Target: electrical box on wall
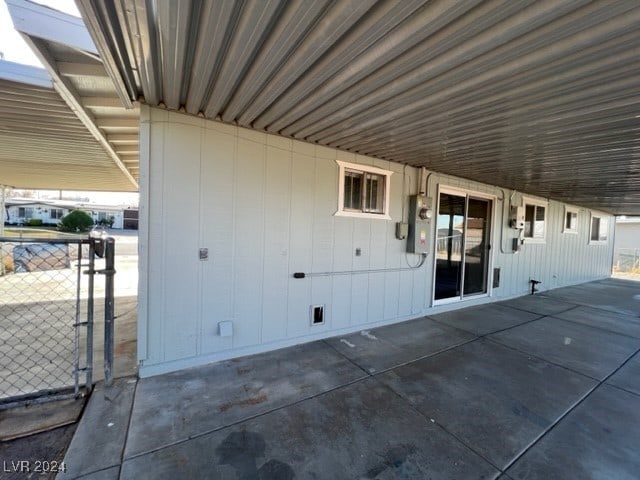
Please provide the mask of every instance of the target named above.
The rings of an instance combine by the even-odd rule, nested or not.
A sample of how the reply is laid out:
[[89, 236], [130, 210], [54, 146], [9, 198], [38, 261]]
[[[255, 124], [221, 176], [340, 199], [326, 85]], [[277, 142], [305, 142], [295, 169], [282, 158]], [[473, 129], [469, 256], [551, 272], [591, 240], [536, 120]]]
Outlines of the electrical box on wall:
[[414, 195], [409, 197], [409, 224], [407, 240], [407, 252], [410, 253], [424, 254], [428, 253], [428, 237], [430, 229], [430, 224], [433, 213], [431, 199], [422, 195]]
[[396, 224], [396, 238], [400, 240], [403, 240], [407, 238], [408, 232], [408, 227], [409, 229], [408, 223], [398, 222]]
[[525, 211], [524, 207], [520, 206], [510, 206], [509, 225], [510, 227], [516, 229], [524, 229], [525, 225]]
[[513, 238], [512, 241], [512, 251], [515, 253], [520, 251], [521, 249], [521, 242], [520, 238]]

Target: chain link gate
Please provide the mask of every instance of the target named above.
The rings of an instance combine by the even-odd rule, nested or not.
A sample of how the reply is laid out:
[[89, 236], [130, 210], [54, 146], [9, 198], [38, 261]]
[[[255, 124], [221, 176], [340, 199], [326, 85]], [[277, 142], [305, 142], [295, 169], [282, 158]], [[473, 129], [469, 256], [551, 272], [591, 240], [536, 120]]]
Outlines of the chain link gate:
[[[105, 283], [105, 344], [108, 335], [113, 343], [113, 260], [114, 240], [99, 234], [83, 238], [24, 238], [0, 237], [0, 409], [27, 403], [37, 403], [50, 400], [85, 395], [91, 391], [93, 379], [93, 331], [95, 274], [104, 274], [107, 279]], [[113, 349], [105, 346], [105, 381], [110, 382]], [[102, 270], [96, 270], [96, 256], [101, 257], [106, 253], [111, 256]]]

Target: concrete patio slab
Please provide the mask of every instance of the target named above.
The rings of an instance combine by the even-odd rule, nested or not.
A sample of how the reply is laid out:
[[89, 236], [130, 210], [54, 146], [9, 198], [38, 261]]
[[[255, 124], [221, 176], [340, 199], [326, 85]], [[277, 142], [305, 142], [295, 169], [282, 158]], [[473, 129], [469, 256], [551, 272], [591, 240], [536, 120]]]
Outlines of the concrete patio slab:
[[628, 480], [637, 479], [640, 472], [640, 457], [637, 452], [640, 441], [640, 396], [635, 395], [603, 384], [594, 392], [508, 470], [508, 474], [516, 480], [555, 479], [565, 478], [584, 479], [605, 479]]
[[640, 316], [640, 282], [612, 279], [603, 280], [574, 286], [561, 288], [548, 292], [544, 294], [554, 298], [563, 299], [570, 298], [573, 303], [595, 307], [602, 309], [634, 316], [636, 317]]
[[607, 380], [607, 383], [626, 390], [635, 394], [640, 395], [640, 353], [638, 353], [632, 358]]
[[437, 321], [472, 333], [476, 335], [484, 335], [525, 323], [540, 318], [540, 314], [519, 310], [500, 304], [487, 304], [479, 306], [466, 308], [429, 316], [429, 317]]
[[474, 339], [474, 335], [439, 323], [426, 317], [375, 329], [329, 339], [325, 341], [356, 364], [369, 373], [375, 373], [433, 354]]
[[499, 472], [436, 425], [411, 408], [397, 395], [374, 379], [368, 379], [210, 434], [143, 456], [128, 460], [123, 465], [121, 479], [153, 478], [158, 479], [191, 478], [242, 479], [373, 479], [412, 478], [450, 479], [454, 478], [475, 479], [497, 478]]
[[640, 339], [640, 317], [617, 313], [602, 309], [583, 306], [581, 306], [574, 309], [554, 315], [554, 317], [608, 330], [613, 332], [635, 337]]
[[497, 305], [507, 306], [513, 308], [537, 314], [543, 316], [553, 315], [559, 313], [575, 308], [576, 304], [554, 298], [552, 298], [546, 294], [528, 295], [497, 303]]
[[592, 389], [597, 383], [591, 379], [486, 340], [478, 340], [450, 351], [397, 368], [378, 377], [424, 414], [500, 469], [504, 468], [520, 454], [562, 415]]
[[252, 356], [240, 358], [211, 365], [139, 380], [125, 457], [138, 455], [224, 427], [245, 419], [319, 394], [353, 382], [368, 375], [322, 341]]
[[[372, 478], [498, 478], [505, 480], [528, 478], [638, 478], [628, 473], [640, 470], [623, 439], [637, 445], [637, 385], [640, 339], [632, 336], [628, 316], [576, 305], [570, 293], [565, 297], [522, 300], [567, 316], [567, 320], [550, 317], [536, 318], [498, 332], [491, 329], [510, 324], [509, 309], [520, 319], [540, 315], [500, 304], [497, 308], [471, 307], [447, 318], [452, 323], [479, 322], [474, 334], [427, 317], [387, 327], [141, 380], [135, 392], [128, 432], [113, 441], [113, 455], [107, 447], [108, 461], [102, 461], [101, 432], [94, 427], [104, 421], [104, 415], [84, 415], [78, 428], [79, 433], [67, 455], [69, 463], [80, 465], [79, 478], [102, 480], [141, 478], [297, 479]], [[106, 403], [94, 394], [85, 412], [91, 412], [91, 402]], [[487, 311], [506, 315], [489, 318]], [[590, 454], [603, 444], [601, 453]], [[482, 331], [494, 331], [481, 339]], [[550, 465], [544, 465], [549, 451]]]
[[65, 457], [66, 472], [59, 474], [57, 478], [64, 479], [72, 479], [120, 465], [128, 430], [131, 411], [136, 384], [136, 379], [128, 378], [115, 379], [113, 386], [105, 387], [103, 383], [97, 385], [84, 412], [82, 420], [78, 427]]
[[603, 380], [632, 355], [640, 346], [640, 340], [592, 327], [550, 317], [545, 318], [495, 334], [491, 334], [489, 338], [527, 353], [531, 354], [599, 380]]

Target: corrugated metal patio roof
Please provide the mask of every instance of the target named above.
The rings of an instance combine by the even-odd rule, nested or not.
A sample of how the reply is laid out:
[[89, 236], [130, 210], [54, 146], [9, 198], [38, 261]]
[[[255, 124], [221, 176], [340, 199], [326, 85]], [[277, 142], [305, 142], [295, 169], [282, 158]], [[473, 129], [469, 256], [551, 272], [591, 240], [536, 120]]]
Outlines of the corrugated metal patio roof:
[[82, 19], [24, 0], [6, 0], [15, 26], [45, 66], [47, 70], [0, 61], [0, 184], [18, 187], [50, 189], [131, 191], [137, 191], [139, 110], [127, 99], [120, 98], [100, 59]]
[[45, 70], [4, 61], [0, 61], [0, 184], [19, 187], [47, 189], [93, 190], [136, 190], [131, 183], [114, 164], [110, 157], [55, 90], [49, 76]]
[[619, 214], [640, 214], [640, 28], [640, 4], [635, 1], [513, 1], [339, 0], [287, 0], [207, 1], [185, 0], [172, 2], [77, 0], [80, 9], [108, 72], [115, 78], [121, 97], [321, 144], [412, 165]]

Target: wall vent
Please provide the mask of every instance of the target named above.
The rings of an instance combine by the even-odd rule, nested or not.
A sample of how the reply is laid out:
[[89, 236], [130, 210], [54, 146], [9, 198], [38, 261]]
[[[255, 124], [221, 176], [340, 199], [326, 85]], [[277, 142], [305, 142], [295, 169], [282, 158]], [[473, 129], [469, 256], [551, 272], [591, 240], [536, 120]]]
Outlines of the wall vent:
[[310, 311], [311, 321], [311, 325], [320, 325], [324, 324], [324, 305], [312, 305]]

